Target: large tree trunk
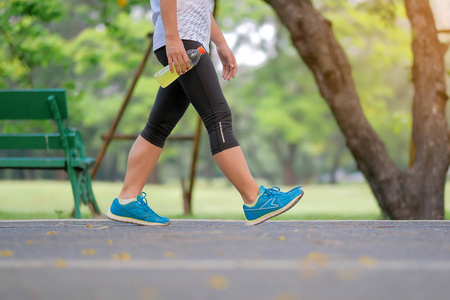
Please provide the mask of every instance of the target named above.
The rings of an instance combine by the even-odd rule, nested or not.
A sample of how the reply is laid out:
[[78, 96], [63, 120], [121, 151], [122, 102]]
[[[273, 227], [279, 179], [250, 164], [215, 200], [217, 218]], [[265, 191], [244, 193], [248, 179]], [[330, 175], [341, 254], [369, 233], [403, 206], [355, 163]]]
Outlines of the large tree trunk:
[[321, 94], [328, 104], [338, 124], [346, 139], [346, 143], [370, 185], [384, 214], [392, 219], [441, 219], [445, 216], [443, 210], [445, 177], [450, 161], [449, 139], [448, 128], [445, 116], [446, 95], [444, 77], [443, 48], [437, 39], [434, 23], [428, 1], [405, 1], [413, 31], [413, 50], [414, 54], [413, 81], [415, 89], [413, 116], [414, 120], [413, 133], [416, 154], [414, 166], [405, 172], [400, 171], [390, 158], [383, 143], [371, 127], [364, 116], [351, 74], [351, 68], [344, 52], [332, 32], [331, 23], [322, 16], [313, 6], [310, 0], [264, 0], [274, 8], [280, 19], [290, 32], [292, 41], [304, 61], [313, 73]]
[[[448, 126], [445, 114], [445, 109], [448, 98], [446, 94], [444, 57], [447, 47], [441, 44], [437, 38], [437, 34], [433, 17], [428, 1], [419, 1], [405, 0], [406, 9], [412, 28], [412, 35], [413, 39], [412, 46], [414, 57], [412, 76], [415, 92], [413, 106], [413, 142], [415, 150], [414, 166], [408, 172], [408, 178], [412, 189], [411, 198], [419, 206], [419, 210], [423, 212], [423, 217], [443, 218], [445, 176], [448, 169], [450, 156], [450, 142], [448, 132]], [[415, 188], [414, 184], [420, 185], [424, 188]], [[421, 202], [421, 198], [427, 200]]]

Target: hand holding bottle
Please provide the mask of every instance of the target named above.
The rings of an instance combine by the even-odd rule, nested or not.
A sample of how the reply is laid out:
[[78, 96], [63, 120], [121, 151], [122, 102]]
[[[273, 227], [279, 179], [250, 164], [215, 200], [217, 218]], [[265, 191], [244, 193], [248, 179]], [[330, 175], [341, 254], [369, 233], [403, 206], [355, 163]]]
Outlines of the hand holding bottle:
[[[185, 69], [183, 73], [181, 74], [177, 72], [172, 72], [172, 67], [171, 63], [159, 71], [154, 75], [161, 87], [165, 88], [180, 76], [189, 70], [197, 64], [200, 60], [201, 56], [207, 51], [201, 46], [196, 49], [191, 49], [186, 52], [186, 54], [189, 60], [189, 67]], [[183, 72], [183, 65], [181, 70]]]
[[184, 74], [189, 68], [189, 59], [187, 56], [186, 51], [182, 42], [177, 35], [177, 37], [170, 38], [172, 37], [167, 37], [166, 46], [166, 53], [168, 61], [168, 65], [171, 73], [175, 72], [179, 75]]

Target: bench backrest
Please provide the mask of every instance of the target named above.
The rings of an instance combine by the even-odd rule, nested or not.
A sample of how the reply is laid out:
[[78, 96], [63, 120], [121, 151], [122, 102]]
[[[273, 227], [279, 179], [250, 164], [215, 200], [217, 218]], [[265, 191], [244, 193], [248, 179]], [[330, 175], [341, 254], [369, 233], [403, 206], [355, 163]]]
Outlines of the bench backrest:
[[35, 120], [54, 119], [54, 115], [51, 110], [48, 101], [50, 97], [54, 98], [57, 104], [60, 115], [63, 120], [68, 118], [68, 111], [65, 89], [37, 89], [35, 90], [0, 90], [0, 120]]
[[[33, 149], [46, 150], [63, 149], [65, 148], [63, 144], [61, 139], [61, 135], [56, 133], [48, 133], [44, 134], [12, 134], [0, 135], [0, 149], [7, 150], [24, 150]], [[76, 134], [72, 132], [65, 134], [69, 148], [72, 149], [76, 148]]]

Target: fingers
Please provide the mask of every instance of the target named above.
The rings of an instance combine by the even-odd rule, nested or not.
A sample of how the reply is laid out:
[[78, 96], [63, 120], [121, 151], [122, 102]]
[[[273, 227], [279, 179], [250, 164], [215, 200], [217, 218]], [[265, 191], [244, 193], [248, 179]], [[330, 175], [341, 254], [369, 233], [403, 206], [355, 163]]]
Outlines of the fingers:
[[229, 59], [229, 61], [223, 64], [223, 68], [222, 79], [230, 81], [232, 77], [234, 79], [237, 72], [237, 66], [235, 58], [233, 57]]
[[185, 49], [180, 39], [178, 43], [174, 42], [170, 43], [168, 42], [166, 46], [166, 52], [168, 60], [169, 68], [172, 73], [176, 72], [179, 75], [184, 74], [190, 67], [190, 62]]
[[186, 54], [185, 56], [180, 56], [168, 57], [170, 70], [173, 74], [174, 70], [179, 75], [183, 74], [188, 71], [190, 67], [190, 63], [189, 59]]

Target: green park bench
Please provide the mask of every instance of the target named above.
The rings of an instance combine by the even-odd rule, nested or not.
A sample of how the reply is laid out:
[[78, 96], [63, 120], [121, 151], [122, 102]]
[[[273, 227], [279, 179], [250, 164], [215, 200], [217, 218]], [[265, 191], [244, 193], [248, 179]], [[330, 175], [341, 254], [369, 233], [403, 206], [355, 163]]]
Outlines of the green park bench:
[[[66, 170], [71, 183], [75, 206], [74, 211], [75, 218], [81, 218], [80, 205], [83, 201], [96, 214], [100, 213], [92, 190], [89, 169], [95, 162], [94, 158], [86, 157], [82, 137], [78, 130], [67, 127], [64, 122], [68, 117], [68, 110], [65, 89], [42, 89], [40, 90], [0, 90], [0, 120], [54, 120], [57, 126], [58, 131], [53, 133], [22, 133], [6, 134], [0, 133], [0, 149], [11, 150], [28, 150], [37, 149], [44, 150], [45, 157], [0, 157], [0, 168], [5, 169], [62, 169]], [[54, 155], [62, 156], [64, 152], [64, 157], [58, 157]]]

